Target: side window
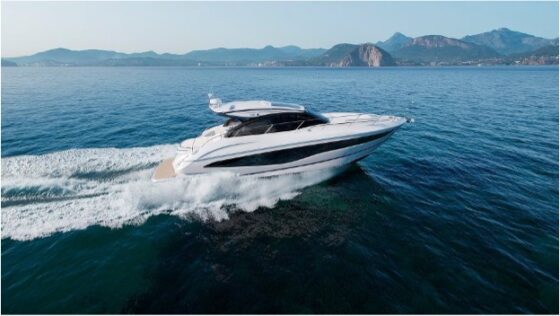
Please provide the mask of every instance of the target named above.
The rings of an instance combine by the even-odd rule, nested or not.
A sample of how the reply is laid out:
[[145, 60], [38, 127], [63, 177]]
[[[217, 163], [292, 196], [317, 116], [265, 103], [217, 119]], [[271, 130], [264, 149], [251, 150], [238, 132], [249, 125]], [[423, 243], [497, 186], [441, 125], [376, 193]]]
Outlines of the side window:
[[327, 122], [323, 119], [319, 117], [315, 117], [311, 115], [307, 114], [305, 114], [306, 118], [301, 127], [307, 127], [322, 124], [323, 124]]
[[285, 114], [279, 115], [274, 126], [273, 126], [269, 132], [282, 132], [315, 125], [327, 123], [322, 118], [316, 117], [307, 113], [292, 113], [290, 114]]
[[274, 117], [272, 121], [274, 122], [274, 126], [270, 129], [269, 133], [289, 131], [297, 128], [301, 122], [297, 114], [293, 114], [289, 113], [291, 114], [281, 114]]
[[252, 135], [264, 134], [270, 126], [270, 122], [267, 120], [259, 120], [257, 121], [244, 123], [233, 131], [229, 137], [234, 137]]
[[235, 127], [228, 133], [227, 137], [234, 137], [252, 135], [257, 135], [267, 133], [272, 133], [289, 131], [304, 127], [306, 127], [326, 123], [322, 118], [305, 113], [284, 113], [282, 114], [268, 115], [247, 121]]

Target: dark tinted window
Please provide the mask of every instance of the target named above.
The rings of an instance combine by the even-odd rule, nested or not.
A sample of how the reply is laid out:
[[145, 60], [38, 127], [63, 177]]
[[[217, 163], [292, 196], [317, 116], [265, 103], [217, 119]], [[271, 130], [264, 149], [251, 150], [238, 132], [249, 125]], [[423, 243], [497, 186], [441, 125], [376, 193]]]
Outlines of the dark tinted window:
[[326, 123], [326, 120], [319, 117], [316, 117], [307, 113], [284, 113], [280, 114], [273, 114], [251, 119], [232, 129], [225, 137], [234, 137], [250, 135], [256, 135], [266, 133], [271, 133], [289, 131], [299, 128], [311, 126]]
[[280, 164], [291, 162], [324, 152], [357, 145], [372, 141], [388, 135], [393, 131], [388, 131], [382, 133], [355, 139], [339, 141], [330, 143], [313, 145], [281, 150], [274, 151], [261, 154], [251, 155], [215, 162], [208, 165], [205, 167], [229, 167], [252, 166]]
[[234, 125], [241, 123], [240, 122], [238, 119], [234, 118], [230, 118], [222, 125], [225, 127], [231, 126]]
[[265, 133], [268, 128], [270, 127], [271, 123], [266, 120], [257, 120], [259, 121], [246, 122], [241, 124], [228, 133], [227, 137], [234, 137], [252, 135], [257, 135]]

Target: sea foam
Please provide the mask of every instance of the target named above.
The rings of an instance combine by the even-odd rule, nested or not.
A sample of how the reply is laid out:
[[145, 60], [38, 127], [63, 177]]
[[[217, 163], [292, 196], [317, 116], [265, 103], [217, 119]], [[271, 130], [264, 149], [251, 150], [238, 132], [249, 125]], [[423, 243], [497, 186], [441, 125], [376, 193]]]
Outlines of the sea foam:
[[110, 148], [76, 149], [35, 156], [19, 156], [2, 159], [2, 238], [10, 238], [18, 240], [27, 240], [50, 235], [54, 233], [82, 229], [95, 225], [117, 228], [132, 224], [141, 225], [148, 217], [160, 214], [174, 215], [185, 219], [214, 220], [226, 220], [232, 210], [251, 212], [260, 207], [272, 207], [280, 200], [290, 199], [298, 195], [300, 189], [325, 180], [333, 175], [334, 170], [266, 178], [246, 176], [242, 177], [227, 173], [217, 173], [205, 175], [179, 177], [169, 181], [154, 183], [150, 180], [153, 168], [163, 159], [174, 156], [176, 146], [172, 145], [161, 145], [152, 147], [120, 149]]

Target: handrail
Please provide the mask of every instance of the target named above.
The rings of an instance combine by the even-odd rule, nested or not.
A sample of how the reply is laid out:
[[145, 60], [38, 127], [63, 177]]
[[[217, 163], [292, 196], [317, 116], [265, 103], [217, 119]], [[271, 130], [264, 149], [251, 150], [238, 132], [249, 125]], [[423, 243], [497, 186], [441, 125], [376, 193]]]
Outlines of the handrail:
[[265, 132], [264, 134], [267, 134], [274, 125], [275, 124], [271, 124]]

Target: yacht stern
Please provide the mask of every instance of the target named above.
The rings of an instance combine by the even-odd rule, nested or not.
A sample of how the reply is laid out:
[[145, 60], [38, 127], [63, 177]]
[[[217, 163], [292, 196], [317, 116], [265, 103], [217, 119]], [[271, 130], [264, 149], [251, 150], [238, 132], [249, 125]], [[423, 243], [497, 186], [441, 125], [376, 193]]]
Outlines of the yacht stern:
[[167, 180], [174, 178], [177, 175], [173, 166], [173, 162], [174, 158], [169, 158], [162, 161], [155, 170], [153, 175], [152, 177], [152, 181], [157, 182]]

